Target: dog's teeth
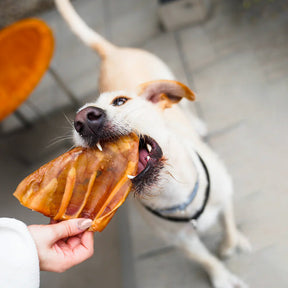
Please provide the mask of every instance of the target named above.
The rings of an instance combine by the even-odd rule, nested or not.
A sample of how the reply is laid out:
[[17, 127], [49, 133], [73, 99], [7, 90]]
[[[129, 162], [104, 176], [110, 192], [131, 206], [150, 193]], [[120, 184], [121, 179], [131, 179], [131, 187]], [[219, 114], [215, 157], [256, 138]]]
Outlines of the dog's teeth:
[[101, 144], [100, 146], [100, 142], [99, 141], [96, 145], [101, 152], [103, 150]]
[[149, 161], [151, 157], [149, 156], [146, 157], [147, 161]]
[[131, 180], [135, 178], [137, 176], [127, 175], [127, 177]]
[[149, 144], [146, 145], [146, 146], [149, 153], [152, 151], [152, 146]]

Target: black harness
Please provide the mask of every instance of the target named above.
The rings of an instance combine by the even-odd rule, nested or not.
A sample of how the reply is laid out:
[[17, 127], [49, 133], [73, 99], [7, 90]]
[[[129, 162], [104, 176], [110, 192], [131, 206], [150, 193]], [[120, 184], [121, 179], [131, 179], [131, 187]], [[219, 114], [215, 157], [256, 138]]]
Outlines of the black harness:
[[199, 218], [204, 211], [208, 201], [210, 192], [210, 178], [209, 173], [207, 167], [205, 163], [199, 154], [197, 152], [197, 154], [202, 165], [204, 169], [206, 176], [207, 180], [207, 184], [205, 192], [205, 197], [201, 207], [197, 210], [195, 214], [189, 217], [177, 217], [165, 215], [162, 214], [156, 210], [154, 210], [151, 208], [145, 205], [144, 206], [145, 208], [153, 214], [163, 219], [175, 222], [190, 222], [195, 223]]

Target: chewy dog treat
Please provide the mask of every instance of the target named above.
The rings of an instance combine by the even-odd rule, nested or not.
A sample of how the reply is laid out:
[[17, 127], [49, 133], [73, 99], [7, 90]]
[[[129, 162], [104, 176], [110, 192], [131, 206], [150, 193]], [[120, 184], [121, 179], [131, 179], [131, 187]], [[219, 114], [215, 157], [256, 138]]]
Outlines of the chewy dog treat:
[[94, 220], [89, 231], [102, 231], [107, 225], [114, 215], [117, 209], [122, 205], [129, 193], [132, 184], [126, 175], [135, 175], [137, 170], [138, 158], [138, 148], [139, 138], [134, 134], [119, 138], [116, 142], [103, 143], [103, 151], [96, 149], [77, 147], [62, 155], [41, 167], [36, 171], [24, 179], [18, 186], [14, 195], [20, 202], [24, 206], [41, 213], [55, 220], [64, 220], [82, 217]]

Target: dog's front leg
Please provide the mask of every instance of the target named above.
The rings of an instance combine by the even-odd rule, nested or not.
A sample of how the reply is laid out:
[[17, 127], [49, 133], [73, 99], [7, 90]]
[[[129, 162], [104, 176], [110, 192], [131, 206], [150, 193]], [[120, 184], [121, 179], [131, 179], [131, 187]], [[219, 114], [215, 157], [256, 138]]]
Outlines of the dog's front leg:
[[234, 210], [232, 200], [231, 198], [224, 207], [222, 213], [222, 220], [224, 228], [224, 239], [222, 244], [220, 248], [220, 255], [224, 258], [232, 256], [238, 249], [241, 252], [250, 252], [252, 248], [251, 247], [250, 243], [246, 237], [237, 229], [234, 216]]
[[206, 271], [210, 277], [211, 282], [214, 288], [247, 288], [247, 285], [234, 275], [228, 271], [226, 267], [213, 255], [210, 252], [196, 235], [191, 238], [187, 239], [183, 239], [180, 244], [180, 248], [185, 251], [185, 253], [188, 257], [201, 265]]

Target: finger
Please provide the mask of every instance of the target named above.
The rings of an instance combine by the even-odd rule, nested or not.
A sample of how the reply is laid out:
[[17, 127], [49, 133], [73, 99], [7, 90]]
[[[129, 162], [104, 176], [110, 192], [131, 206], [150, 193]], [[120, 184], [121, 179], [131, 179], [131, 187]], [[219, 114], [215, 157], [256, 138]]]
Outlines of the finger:
[[93, 232], [85, 231], [87, 232], [84, 232], [81, 238], [81, 244], [74, 248], [74, 253], [75, 257], [79, 263], [89, 258], [93, 255], [94, 251], [94, 236]]
[[59, 254], [59, 252], [63, 252], [68, 249], [69, 249], [69, 248], [66, 242], [62, 240], [58, 240], [60, 241], [57, 241], [53, 247], [55, 247], [56, 250]]
[[[57, 241], [56, 249], [61, 257], [58, 259], [57, 264], [60, 265], [62, 272], [86, 260], [92, 256], [94, 252], [94, 232], [85, 231], [81, 236], [78, 235], [71, 238], [66, 243], [61, 240]], [[55, 270], [59, 272], [59, 267], [52, 266]], [[73, 250], [71, 247], [68, 243], [69, 242], [72, 246], [76, 245]], [[78, 246], [77, 243], [79, 239]]]
[[72, 237], [67, 240], [67, 244], [71, 250], [74, 250], [77, 246], [81, 245], [81, 238], [77, 236]]
[[93, 220], [89, 219], [79, 218], [81, 219], [73, 219], [60, 222], [59, 223], [50, 225], [49, 229], [50, 228], [52, 233], [49, 235], [51, 235], [50, 240], [55, 242], [61, 239], [68, 237], [74, 236], [79, 234], [86, 230], [86, 229], [90, 227], [92, 221]]
[[88, 250], [88, 252], [91, 250], [93, 250], [94, 240], [94, 234], [95, 233], [86, 231], [87, 232], [85, 232], [73, 237], [70, 237], [66, 242], [70, 249], [73, 250], [79, 246], [82, 246], [80, 245], [84, 246], [79, 248]]
[[84, 232], [81, 238], [81, 243], [86, 249], [90, 251], [91, 249], [93, 252], [94, 248], [94, 233], [90, 231], [85, 231], [87, 232]]

